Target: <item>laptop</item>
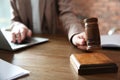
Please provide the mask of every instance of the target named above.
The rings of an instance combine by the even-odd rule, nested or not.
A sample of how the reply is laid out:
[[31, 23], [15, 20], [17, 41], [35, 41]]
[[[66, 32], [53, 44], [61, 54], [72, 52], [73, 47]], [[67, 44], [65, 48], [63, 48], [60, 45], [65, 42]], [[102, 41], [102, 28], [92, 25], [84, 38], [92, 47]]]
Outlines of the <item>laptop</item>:
[[102, 48], [115, 49], [120, 49], [120, 34], [115, 34], [113, 35], [101, 35], [101, 44]]
[[33, 45], [43, 43], [49, 41], [49, 39], [47, 38], [37, 37], [33, 37], [23, 43], [19, 44], [12, 43], [10, 40], [10, 31], [6, 31], [6, 29], [2, 28], [4, 29], [0, 29], [0, 49], [3, 50], [15, 51], [26, 47], [33, 46]]

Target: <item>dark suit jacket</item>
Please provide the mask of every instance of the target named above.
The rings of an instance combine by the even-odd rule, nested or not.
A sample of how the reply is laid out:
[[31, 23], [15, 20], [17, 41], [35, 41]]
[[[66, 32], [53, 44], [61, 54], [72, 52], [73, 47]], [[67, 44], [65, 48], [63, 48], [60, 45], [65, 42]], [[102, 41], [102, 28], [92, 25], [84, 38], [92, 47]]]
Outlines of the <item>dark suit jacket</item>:
[[[73, 12], [72, 11], [71, 0], [40, 0], [40, 14], [41, 26], [41, 30], [46, 33], [46, 32], [49, 33], [56, 33], [60, 31], [61, 30], [65, 30], [63, 31], [67, 32], [69, 39], [71, 39], [72, 35], [77, 34], [75, 33], [79, 33], [84, 30], [83, 29], [80, 22]], [[31, 1], [29, 0], [10, 0], [12, 8], [12, 12], [13, 16], [12, 17], [12, 24], [10, 25], [15, 26], [16, 26], [16, 23], [21, 24], [23, 24], [30, 28], [31, 30], [33, 29], [32, 18], [31, 5]], [[62, 26], [61, 24], [62, 21]]]

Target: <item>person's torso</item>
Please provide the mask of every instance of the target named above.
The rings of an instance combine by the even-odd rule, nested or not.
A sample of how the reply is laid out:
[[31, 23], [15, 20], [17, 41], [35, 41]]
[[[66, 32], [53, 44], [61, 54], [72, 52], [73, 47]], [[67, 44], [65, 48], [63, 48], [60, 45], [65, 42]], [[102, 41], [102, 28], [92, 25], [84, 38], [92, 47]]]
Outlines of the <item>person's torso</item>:
[[[60, 28], [59, 25], [59, 18], [58, 20], [59, 15], [57, 11], [57, 6], [58, 6], [56, 1], [58, 0], [40, 0], [39, 3], [41, 5], [36, 5], [40, 7], [37, 9], [41, 9], [39, 11], [40, 17], [39, 15], [40, 19], [40, 25], [37, 27], [41, 27], [40, 28], [41, 33], [58, 33], [59, 31], [58, 27], [59, 28]], [[18, 0], [19, 2], [18, 1], [19, 6], [18, 7], [20, 11], [19, 10], [20, 19], [21, 17], [21, 22], [22, 22], [29, 27], [29, 28], [33, 30], [34, 25], [33, 24], [33, 14], [32, 10], [33, 12], [32, 8], [33, 9], [31, 4], [31, 0]]]

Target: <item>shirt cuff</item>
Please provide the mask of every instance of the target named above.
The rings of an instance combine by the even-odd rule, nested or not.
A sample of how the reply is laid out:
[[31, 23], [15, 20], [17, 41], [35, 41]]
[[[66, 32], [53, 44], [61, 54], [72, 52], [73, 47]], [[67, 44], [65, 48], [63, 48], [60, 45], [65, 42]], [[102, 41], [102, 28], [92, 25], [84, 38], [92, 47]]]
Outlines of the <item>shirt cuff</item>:
[[75, 47], [77, 46], [75, 45], [74, 45], [72, 41], [73, 37], [77, 34], [80, 34], [78, 33], [74, 34], [73, 34], [70, 39], [70, 43]]

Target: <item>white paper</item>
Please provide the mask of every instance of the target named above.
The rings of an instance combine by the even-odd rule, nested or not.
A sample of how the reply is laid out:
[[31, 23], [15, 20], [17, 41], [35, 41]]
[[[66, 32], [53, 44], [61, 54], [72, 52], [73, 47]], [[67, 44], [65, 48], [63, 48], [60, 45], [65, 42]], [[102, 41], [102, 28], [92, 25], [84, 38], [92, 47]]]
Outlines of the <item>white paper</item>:
[[1, 59], [0, 60], [0, 80], [10, 80], [15, 79], [21, 77], [30, 73], [29, 71], [24, 69], [20, 67], [9, 63]]
[[111, 36], [107, 35], [102, 35], [101, 38], [101, 43], [102, 47], [120, 47], [120, 35], [115, 34], [117, 35], [109, 35]]

